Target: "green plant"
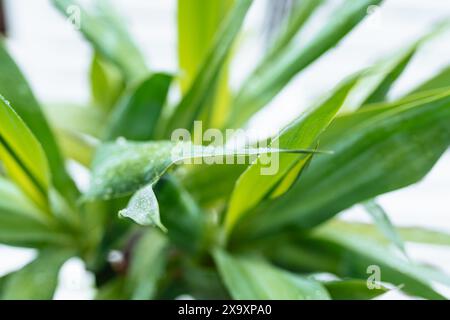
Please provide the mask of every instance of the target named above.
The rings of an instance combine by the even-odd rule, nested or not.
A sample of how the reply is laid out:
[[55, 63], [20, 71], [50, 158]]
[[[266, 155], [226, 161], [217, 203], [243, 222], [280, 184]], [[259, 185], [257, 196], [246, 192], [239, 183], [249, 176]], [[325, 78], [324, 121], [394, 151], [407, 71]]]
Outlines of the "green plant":
[[[375, 199], [379, 195], [416, 183], [428, 173], [450, 144], [450, 73], [448, 68], [406, 96], [395, 101], [387, 101], [387, 94], [426, 37], [400, 53], [346, 79], [322, 101], [296, 119], [271, 141], [272, 147], [263, 150], [256, 148], [242, 150], [245, 157], [261, 153], [278, 153], [279, 169], [274, 175], [260, 175], [264, 164], [260, 158], [250, 164], [220, 165], [175, 165], [173, 156], [176, 144], [169, 140], [173, 131], [180, 128], [193, 130], [195, 120], [200, 120], [208, 128], [239, 128], [276, 96], [292, 79], [340, 41], [364, 18], [370, 5], [380, 5], [381, 0], [346, 0], [310, 41], [299, 46], [296, 37], [323, 1], [307, 0], [296, 2], [291, 16], [271, 48], [237, 93], [228, 88], [228, 72], [234, 46], [252, 0], [219, 0], [204, 2], [197, 0], [179, 0], [179, 61], [184, 74], [181, 80], [181, 100], [172, 107], [167, 100], [169, 89], [175, 85], [174, 75], [151, 71], [119, 18], [109, 5], [98, 0], [99, 10], [84, 8], [74, 0], [52, 0], [62, 13], [75, 4], [80, 11], [80, 30], [95, 51], [91, 69], [92, 105], [86, 108], [70, 105], [40, 105], [4, 45], [0, 45], [0, 160], [0, 243], [39, 249], [38, 257], [22, 269], [0, 278], [0, 297], [6, 299], [49, 299], [53, 297], [59, 269], [68, 258], [78, 256], [95, 275], [99, 299], [172, 299], [184, 293], [196, 298], [275, 299], [370, 299], [388, 291], [389, 284], [400, 285], [405, 293], [430, 299], [445, 298], [431, 286], [435, 282], [450, 286], [450, 277], [432, 267], [417, 264], [404, 256], [404, 241], [450, 246], [450, 235], [419, 228], [395, 228]], [[68, 158], [91, 169], [91, 187], [82, 195], [64, 165]], [[340, 221], [335, 217], [340, 211], [362, 202], [374, 219], [374, 224], [359, 224]], [[383, 284], [374, 288], [366, 284], [372, 266], [379, 268]], [[212, 157], [208, 148], [198, 145], [188, 157]], [[325, 272], [335, 275], [335, 281], [324, 280], [316, 274]], [[121, 251], [120, 259], [109, 259], [111, 251]], [[236, 156], [235, 152], [223, 150], [221, 156]]]

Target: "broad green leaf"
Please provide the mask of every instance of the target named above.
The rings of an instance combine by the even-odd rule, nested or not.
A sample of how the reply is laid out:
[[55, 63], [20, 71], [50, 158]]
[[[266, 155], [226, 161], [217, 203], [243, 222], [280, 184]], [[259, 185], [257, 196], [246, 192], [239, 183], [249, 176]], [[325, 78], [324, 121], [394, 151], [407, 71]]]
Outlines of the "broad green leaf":
[[37, 258], [20, 270], [8, 277], [4, 286], [3, 293], [1, 298], [5, 300], [28, 300], [32, 299], [41, 300], [48, 300], [52, 299], [57, 285], [59, 271], [64, 262], [68, 260], [72, 255], [66, 251], [51, 250], [41, 252]]
[[91, 65], [90, 73], [91, 95], [93, 104], [98, 107], [107, 112], [115, 105], [124, 89], [124, 82], [120, 71], [113, 65], [101, 58], [99, 54], [94, 54]]
[[228, 123], [228, 127], [239, 127], [246, 123], [251, 116], [263, 107], [275, 97], [290, 81], [294, 76], [307, 67], [334, 46], [348, 34], [367, 14], [367, 8], [371, 5], [379, 5], [383, 0], [363, 0], [359, 1], [347, 0], [333, 15], [315, 37], [304, 45], [299, 45], [296, 43], [286, 47], [277, 59], [268, 61], [257, 68], [244, 83], [235, 100], [231, 114]]
[[261, 261], [234, 257], [222, 251], [214, 251], [214, 258], [222, 278], [232, 297], [237, 300], [325, 300], [329, 299], [328, 293], [320, 283], [313, 280], [302, 277], [277, 268], [265, 262]]
[[436, 75], [432, 77], [425, 82], [421, 84], [416, 88], [409, 93], [408, 96], [418, 94], [416, 93], [425, 92], [431, 90], [446, 88], [450, 87], [450, 66], [448, 66]]
[[[294, 167], [297, 172], [300, 172], [303, 166], [307, 164], [308, 158], [304, 156], [284, 154], [277, 159], [275, 171], [263, 176], [263, 168], [268, 166], [258, 160], [247, 169], [240, 177], [237, 182], [231, 198], [225, 222], [226, 232], [230, 232], [236, 222], [250, 209], [259, 203]], [[342, 105], [351, 89], [355, 83], [355, 79], [348, 80], [334, 92], [323, 102], [317, 107], [313, 108], [302, 115], [284, 130], [280, 134], [274, 141], [278, 147], [287, 149], [310, 148], [316, 143], [319, 136], [327, 127], [333, 119]], [[301, 162], [301, 168], [295, 168], [295, 165]]]
[[45, 213], [41, 212], [13, 183], [0, 177], [0, 243], [16, 246], [37, 248], [50, 244], [60, 245], [70, 243], [67, 235], [58, 229]]
[[155, 226], [167, 233], [167, 229], [162, 225], [160, 218], [159, 207], [158, 202], [154, 193], [152, 184], [145, 187], [137, 191], [132, 197], [127, 207], [119, 212], [119, 217], [129, 218], [136, 222], [137, 224], [145, 226]]
[[108, 199], [128, 195], [145, 186], [156, 184], [164, 173], [174, 165], [182, 163], [189, 164], [196, 163], [195, 159], [210, 159], [224, 163], [229, 156], [251, 155], [256, 156], [265, 153], [302, 153], [307, 154], [319, 152], [312, 150], [288, 150], [265, 148], [254, 148], [237, 150], [220, 147], [204, 147], [192, 144], [188, 142], [178, 143], [167, 141], [147, 142], [149, 143], [129, 142], [123, 139], [119, 139], [114, 143], [107, 143], [100, 147], [94, 160], [91, 187], [85, 197], [89, 199], [99, 198]]
[[369, 289], [366, 281], [354, 279], [355, 280], [343, 280], [324, 282], [323, 284], [333, 300], [368, 300], [373, 299], [389, 291], [383, 285], [378, 288]]
[[[0, 40], [0, 68], [2, 71], [0, 74], [0, 92], [11, 104], [15, 111], [22, 119], [40, 143], [46, 155], [51, 172], [52, 184], [69, 200], [74, 201], [78, 194], [75, 185], [65, 170], [65, 164], [53, 135], [37, 101], [24, 77], [18, 67], [8, 53], [4, 45], [3, 41]], [[40, 157], [39, 152], [36, 156], [39, 162]], [[35, 148], [32, 145], [31, 149]]]
[[366, 210], [373, 219], [375, 223], [380, 230], [386, 237], [388, 239], [402, 252], [406, 255], [406, 251], [404, 243], [396, 228], [392, 223], [389, 217], [383, 208], [374, 200], [369, 200], [365, 202], [364, 201], [363, 205]]
[[210, 98], [213, 93], [222, 70], [226, 65], [227, 58], [232, 47], [245, 19], [247, 13], [253, 1], [251, 0], [238, 0], [231, 10], [218, 32], [213, 45], [197, 74], [197, 75], [190, 88], [170, 118], [165, 133], [166, 137], [170, 135], [175, 129], [184, 128], [190, 129], [195, 121], [202, 113], [210, 102]]
[[9, 102], [0, 95], [0, 120], [2, 124], [0, 128], [0, 158], [3, 162], [8, 174], [37, 205], [45, 210], [48, 206], [48, 191], [50, 182], [50, 173], [44, 151], [38, 141], [33, 134], [11, 106]]
[[91, 44], [97, 53], [101, 55], [105, 60], [115, 65], [120, 70], [127, 81], [132, 82], [140, 79], [145, 76], [149, 72], [145, 60], [123, 24], [121, 18], [113, 11], [110, 3], [99, 0], [90, 3], [90, 7], [83, 6], [80, 1], [74, 0], [51, 0], [59, 11], [68, 18], [68, 23], [73, 23]]
[[125, 289], [126, 285], [125, 279], [122, 275], [111, 280], [99, 288], [95, 296], [95, 300], [124, 300], [129, 299]]
[[118, 105], [112, 113], [107, 124], [106, 135], [106, 140], [113, 140], [120, 137], [132, 140], [139, 141], [150, 140], [154, 135], [157, 123], [160, 119], [161, 112], [165, 104], [172, 78], [169, 74], [153, 74], [141, 83], [128, 94], [123, 97]]
[[[321, 147], [335, 152], [331, 156], [314, 158], [308, 170], [296, 184], [284, 195], [262, 205], [243, 228], [248, 235], [248, 228], [261, 231], [275, 230], [283, 226], [294, 223], [306, 228], [312, 227], [329, 219], [342, 210], [355, 204], [420, 181], [431, 169], [450, 144], [450, 91], [444, 91], [439, 94], [389, 108], [362, 122], [356, 127], [341, 126], [342, 131], [329, 142], [322, 138]], [[349, 116], [361, 118], [359, 112]]]
[[127, 289], [130, 294], [130, 298], [134, 300], [145, 300], [152, 299], [156, 292], [158, 281], [163, 274], [166, 261], [165, 251], [167, 250], [167, 239], [162, 235], [154, 230], [149, 230], [144, 233], [138, 241], [131, 255], [131, 260], [126, 283]]

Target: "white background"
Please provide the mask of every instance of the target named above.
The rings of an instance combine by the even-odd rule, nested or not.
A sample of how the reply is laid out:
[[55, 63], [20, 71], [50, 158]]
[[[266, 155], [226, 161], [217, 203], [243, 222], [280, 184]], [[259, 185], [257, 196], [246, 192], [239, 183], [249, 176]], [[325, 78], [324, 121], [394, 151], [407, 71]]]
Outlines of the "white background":
[[[263, 124], [263, 129], [269, 132], [274, 130], [291, 119], [330, 89], [347, 75], [408, 44], [428, 30], [435, 23], [450, 17], [450, 0], [386, 0], [382, 8], [365, 22], [336, 48], [294, 80], [287, 89], [263, 112], [257, 116], [255, 123]], [[37, 95], [41, 101], [66, 101], [87, 103], [89, 96], [87, 73], [92, 51], [83, 40], [49, 4], [48, 0], [6, 0], [10, 47]], [[386, 209], [395, 223], [401, 225], [419, 225], [450, 232], [450, 155], [447, 154], [424, 181], [414, 186], [381, 197], [380, 201]], [[150, 67], [154, 70], [175, 71], [177, 67], [176, 56], [175, 0], [115, 0], [120, 12], [124, 15], [133, 35], [148, 59]], [[429, 76], [441, 67], [450, 63], [450, 37], [448, 34], [423, 48], [394, 89], [393, 97], [398, 96]], [[263, 22], [265, 0], [257, 0], [249, 16], [246, 31], [241, 40], [244, 45], [234, 66], [232, 85], [236, 88], [260, 55], [262, 46], [259, 30]], [[81, 262], [73, 260], [63, 268], [60, 288], [56, 298], [90, 298], [93, 292], [90, 288], [92, 279], [86, 277]], [[435, 263], [450, 273], [450, 250], [415, 245], [408, 247], [410, 255], [419, 260]], [[31, 250], [21, 250], [0, 246], [0, 275], [16, 269], [31, 259], [34, 254]], [[362, 209], [355, 207], [344, 214], [346, 218], [369, 221]], [[327, 11], [326, 7], [312, 23], [311, 30], [322, 23]], [[394, 293], [390, 297], [400, 297]]]

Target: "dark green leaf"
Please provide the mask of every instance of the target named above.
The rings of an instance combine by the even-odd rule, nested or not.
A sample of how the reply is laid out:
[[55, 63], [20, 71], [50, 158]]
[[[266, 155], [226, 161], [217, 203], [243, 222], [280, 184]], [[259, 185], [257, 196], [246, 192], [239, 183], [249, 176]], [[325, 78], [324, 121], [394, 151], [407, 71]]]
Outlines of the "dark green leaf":
[[161, 111], [165, 104], [172, 78], [169, 74], [154, 74], [141, 83], [130, 93], [125, 95], [122, 99], [120, 103], [112, 113], [107, 126], [106, 133], [106, 140], [112, 140], [121, 137], [132, 140], [139, 141], [144, 141], [149, 140], [154, 136], [156, 125], [160, 119]]
[[333, 300], [369, 300], [377, 297], [387, 292], [389, 290], [383, 286], [381, 286], [378, 288], [369, 289], [366, 281], [360, 280], [340, 280], [336, 281], [324, 282], [323, 284]]

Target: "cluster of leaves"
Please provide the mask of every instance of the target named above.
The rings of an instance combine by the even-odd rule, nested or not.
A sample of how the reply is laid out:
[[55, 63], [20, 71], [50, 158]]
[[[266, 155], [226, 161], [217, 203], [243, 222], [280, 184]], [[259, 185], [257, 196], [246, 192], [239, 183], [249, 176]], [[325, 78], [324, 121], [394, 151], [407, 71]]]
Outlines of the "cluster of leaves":
[[[394, 228], [375, 198], [380, 195], [416, 183], [428, 173], [450, 144], [450, 68], [446, 69], [399, 100], [387, 101], [389, 92], [428, 35], [403, 51], [349, 77], [274, 137], [280, 149], [247, 150], [243, 153], [279, 152], [279, 171], [274, 175], [260, 175], [264, 163], [257, 159], [249, 165], [178, 165], [173, 157], [175, 144], [169, 140], [172, 130], [180, 128], [193, 129], [194, 120], [201, 120], [206, 127], [223, 129], [244, 127], [251, 117], [265, 106], [298, 74], [335, 46], [363, 20], [369, 6], [381, 4], [381, 0], [345, 0], [310, 40], [300, 41], [304, 27], [325, 1], [309, 0], [296, 1], [287, 20], [267, 53], [236, 93], [228, 87], [229, 69], [233, 49], [253, 0], [178, 0], [179, 55], [181, 100], [175, 105], [168, 104], [168, 91], [176, 86], [173, 75], [151, 71], [119, 16], [107, 2], [95, 1], [96, 6], [88, 8], [73, 0], [52, 0], [56, 7], [66, 15], [68, 7], [75, 5], [81, 10], [81, 32], [93, 47], [94, 54], [91, 71], [92, 102], [90, 106], [42, 105], [36, 100], [25, 79], [2, 42], [0, 49], [0, 243], [38, 249], [37, 258], [21, 269], [0, 278], [0, 297], [6, 299], [49, 299], [53, 297], [60, 266], [71, 257], [80, 257], [95, 275], [99, 299], [172, 299], [183, 293], [198, 298], [270, 299], [371, 299], [400, 284], [404, 293], [430, 299], [445, 298], [433, 288], [435, 283], [450, 286], [450, 277], [432, 267], [418, 264], [405, 256], [404, 241], [450, 246], [450, 235], [418, 228]], [[340, 211], [363, 202], [374, 224], [357, 224], [340, 221], [335, 217]], [[66, 169], [68, 159], [91, 170], [91, 187], [81, 192]], [[371, 290], [366, 286], [367, 266], [379, 266], [383, 285]], [[189, 157], [211, 157], [206, 147], [196, 146]], [[326, 155], [314, 155], [320, 141], [320, 149], [334, 151]], [[222, 156], [235, 155], [224, 149]]]

